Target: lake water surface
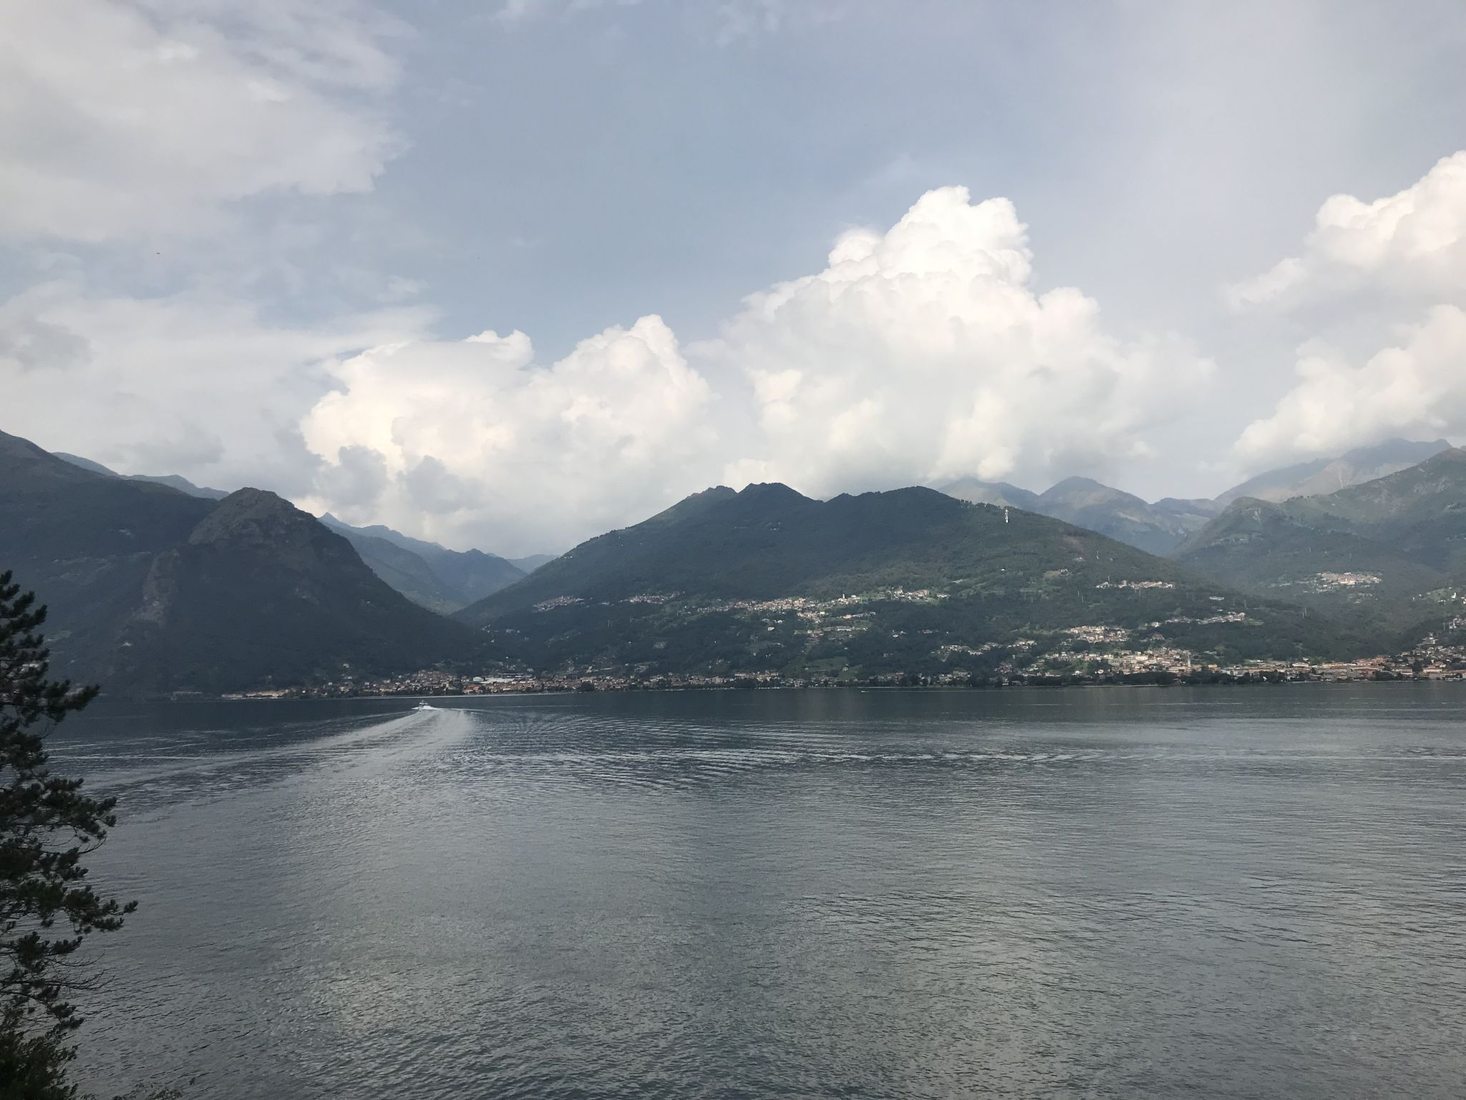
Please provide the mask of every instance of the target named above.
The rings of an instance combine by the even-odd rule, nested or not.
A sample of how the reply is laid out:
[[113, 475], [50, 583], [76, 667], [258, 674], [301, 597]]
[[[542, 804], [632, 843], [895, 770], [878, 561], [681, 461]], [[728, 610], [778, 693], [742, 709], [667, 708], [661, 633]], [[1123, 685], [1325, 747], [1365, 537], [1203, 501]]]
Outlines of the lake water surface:
[[1461, 1096], [1466, 1086], [1466, 693], [1462, 685], [1273, 686], [1269, 688], [649, 693], [435, 700], [441, 710], [411, 713], [411, 701], [96, 704], [53, 735], [58, 763], [121, 799], [122, 822], [94, 862], [99, 883], [143, 903], [124, 931], [88, 945], [109, 973], [105, 990], [89, 998], [79, 1069], [98, 1091], [148, 1082], [181, 1086], [186, 1097], [360, 1097]]

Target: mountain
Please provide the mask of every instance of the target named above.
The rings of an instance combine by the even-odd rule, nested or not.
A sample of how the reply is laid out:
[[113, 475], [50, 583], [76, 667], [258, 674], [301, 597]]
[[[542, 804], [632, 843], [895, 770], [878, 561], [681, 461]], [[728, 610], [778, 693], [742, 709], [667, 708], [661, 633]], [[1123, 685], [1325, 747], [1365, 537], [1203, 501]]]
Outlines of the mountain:
[[1282, 603], [1244, 598], [1211, 583], [1197, 581], [1175, 564], [1081, 528], [1022, 510], [964, 502], [930, 489], [913, 488], [817, 501], [777, 484], [706, 490], [639, 524], [583, 543], [520, 582], [465, 609], [456, 618], [487, 630], [499, 651], [539, 668], [636, 668], [654, 671], [939, 671], [957, 667], [982, 672], [1047, 653], [1088, 653], [1100, 648], [1148, 651], [1167, 646], [1230, 658], [1344, 652], [1353, 644], [1328, 622]]
[[[1167, 507], [1154, 506], [1138, 497], [1087, 478], [1071, 477], [1059, 482], [1038, 497], [1035, 510], [1042, 514], [1093, 530], [1153, 554], [1169, 553], [1200, 525], [1193, 513], [1174, 506], [1182, 502], [1167, 502]], [[1184, 502], [1195, 506], [1199, 502]]]
[[1336, 457], [1318, 459], [1262, 473], [1219, 495], [1216, 502], [1224, 506], [1242, 497], [1278, 502], [1300, 496], [1326, 495], [1348, 487], [1377, 479], [1418, 464], [1450, 448], [1448, 441], [1417, 442], [1397, 438], [1370, 446], [1355, 449]]
[[1421, 462], [1451, 447], [1447, 441], [1419, 442], [1397, 439], [1334, 456], [1262, 473], [1211, 500], [1167, 498], [1150, 503], [1137, 496], [1084, 477], [1067, 477], [1040, 495], [1007, 483], [964, 478], [935, 486], [941, 492], [967, 501], [1021, 508], [1087, 528], [1159, 556], [1171, 554], [1235, 500], [1246, 497], [1279, 502], [1291, 497], [1330, 492], [1388, 475]]
[[1176, 556], [1185, 566], [1234, 587], [1300, 603], [1340, 618], [1351, 618], [1388, 633], [1406, 630], [1433, 612], [1422, 595], [1448, 584], [1441, 572], [1405, 557], [1387, 545], [1363, 537], [1335, 524], [1320, 521], [1289, 505], [1245, 498], [1235, 501], [1225, 512], [1181, 547]]
[[372, 574], [346, 540], [271, 493], [245, 488], [216, 501], [185, 494], [165, 485], [90, 471], [57, 458], [24, 440], [0, 433], [0, 568], [8, 568], [50, 608], [46, 631], [58, 673], [78, 679], [99, 679], [113, 691], [229, 690], [359, 673], [387, 674], [474, 656], [481, 646], [478, 636], [411, 603]]
[[1167, 497], [1156, 501], [1150, 505], [1151, 512], [1158, 518], [1158, 524], [1174, 530], [1185, 530], [1189, 535], [1202, 527], [1220, 512], [1224, 507], [1213, 500], [1203, 498], [1185, 499]]
[[[320, 519], [350, 541], [368, 567], [389, 585], [419, 605], [440, 613], [451, 613], [515, 581], [532, 570], [497, 556], [476, 550], [456, 552], [436, 544], [412, 538], [385, 526], [355, 527], [327, 514]], [[121, 475], [90, 459], [55, 451], [53, 456], [92, 473], [125, 480], [148, 482], [167, 486], [189, 495], [219, 501], [229, 495], [226, 491], [198, 486], [178, 475]]]
[[384, 526], [353, 527], [327, 513], [320, 520], [349, 540], [367, 565], [388, 584], [420, 605], [442, 613], [456, 611], [523, 578], [529, 572], [506, 559], [474, 549], [463, 552], [450, 550], [437, 544], [413, 538]]
[[1214, 578], [1255, 592], [1292, 599], [1336, 615], [1353, 614], [1383, 629], [1424, 630], [1433, 622], [1462, 611], [1461, 586], [1466, 583], [1466, 451], [1447, 448], [1415, 466], [1325, 495], [1292, 498], [1280, 503], [1240, 498], [1178, 550], [1177, 560]]
[[973, 503], [1019, 508], [1029, 511], [1041, 512], [1038, 494], [1004, 482], [990, 482], [968, 476], [935, 487], [950, 496]]
[[186, 669], [185, 683], [205, 689], [339, 677], [343, 672], [379, 674], [404, 671], [469, 656], [477, 640], [455, 624], [409, 602], [367, 569], [348, 541], [272, 493], [243, 488], [222, 500], [191, 532], [187, 540], [154, 560], [144, 583], [141, 603], [121, 635], [129, 653], [121, 666], [145, 673], [167, 670], [158, 686], [166, 686]]
[[525, 574], [531, 573], [545, 564], [556, 559], [557, 555], [551, 554], [537, 554], [519, 558], [506, 559]]
[[110, 476], [120, 476], [104, 465], [83, 457], [63, 452], [51, 452], [54, 456], [67, 462], [81, 469], [94, 473]]
[[128, 475], [132, 479], [152, 482], [170, 487], [190, 495], [206, 499], [221, 500], [229, 495], [228, 491], [214, 488], [198, 486], [178, 475]]
[[130, 480], [149, 482], [167, 486], [192, 496], [216, 500], [222, 499], [228, 495], [228, 491], [198, 486], [178, 475], [121, 475], [99, 463], [82, 457], [61, 452], [51, 452], [54, 456], [84, 470], [102, 475]]
[[1331, 523], [1390, 546], [1403, 555], [1455, 577], [1466, 575], [1466, 450], [1450, 448], [1420, 463], [1384, 477], [1322, 496], [1303, 498], [1292, 509], [1319, 524]]
[[1195, 531], [1201, 528], [1219, 509], [1209, 501], [1167, 499], [1151, 504], [1136, 496], [1084, 477], [1069, 477], [1040, 495], [1004, 482], [989, 482], [974, 478], [963, 478], [937, 486], [939, 491], [967, 502], [1019, 508], [1087, 528], [1156, 555], [1168, 554]]

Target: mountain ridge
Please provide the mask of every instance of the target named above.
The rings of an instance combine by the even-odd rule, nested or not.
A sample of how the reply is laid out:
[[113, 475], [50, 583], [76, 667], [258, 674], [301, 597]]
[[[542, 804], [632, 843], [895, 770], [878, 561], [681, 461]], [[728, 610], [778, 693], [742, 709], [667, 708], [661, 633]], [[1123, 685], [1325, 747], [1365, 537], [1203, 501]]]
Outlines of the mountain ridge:
[[1084, 476], [1067, 476], [1040, 494], [1002, 482], [988, 482], [969, 477], [933, 486], [960, 499], [1019, 507], [1080, 525], [1158, 555], [1176, 554], [1184, 543], [1235, 500], [1246, 496], [1275, 502], [1313, 493], [1326, 484], [1330, 491], [1371, 480], [1413, 466], [1451, 447], [1446, 440], [1427, 442], [1392, 439], [1332, 456], [1263, 472], [1211, 498], [1165, 498], [1152, 502]]
[[506, 559], [477, 549], [454, 551], [435, 543], [411, 537], [384, 525], [355, 527], [327, 513], [320, 517], [321, 522], [346, 537], [374, 572], [393, 587], [420, 605], [443, 614], [450, 614], [522, 578], [527, 572]]
[[641, 523], [589, 539], [526, 579], [459, 612], [456, 619], [487, 630], [500, 653], [540, 668], [601, 666], [668, 672], [762, 669], [788, 673], [849, 667], [871, 672], [950, 669], [954, 658], [987, 674], [1019, 652], [1089, 645], [1095, 638], [1128, 639], [1141, 649], [1167, 646], [1226, 654], [1340, 652], [1353, 646], [1333, 624], [1276, 601], [1250, 601], [1212, 582], [1195, 580], [1180, 566], [1085, 529], [1024, 510], [964, 502], [923, 486], [816, 500], [778, 484], [699, 492]]
[[[318, 518], [350, 540], [367, 565], [384, 581], [419, 605], [442, 614], [451, 613], [516, 580], [531, 570], [507, 559], [478, 550], [454, 551], [438, 544], [407, 536], [381, 524], [357, 528], [328, 513]], [[227, 491], [199, 486], [178, 475], [124, 475], [90, 459], [64, 452], [50, 452], [54, 457], [88, 472], [122, 480], [153, 483], [176, 489], [188, 495], [218, 501], [230, 495]], [[536, 567], [552, 556], [544, 555], [533, 561]]]
[[331, 676], [410, 671], [426, 664], [469, 657], [482, 649], [473, 632], [412, 604], [371, 573], [347, 541], [276, 495], [259, 489], [239, 490], [218, 501], [192, 496], [164, 484], [89, 471], [51, 455], [28, 441], [0, 432], [0, 561], [49, 608], [47, 632], [57, 673], [79, 680], [101, 680], [112, 691], [231, 690], [306, 681]]
[[1211, 576], [1255, 592], [1288, 595], [1302, 603], [1336, 615], [1355, 612], [1383, 628], [1417, 634], [1466, 609], [1458, 593], [1466, 578], [1466, 450], [1447, 448], [1416, 465], [1329, 494], [1290, 498], [1280, 503], [1241, 497], [1176, 551], [1178, 560]]

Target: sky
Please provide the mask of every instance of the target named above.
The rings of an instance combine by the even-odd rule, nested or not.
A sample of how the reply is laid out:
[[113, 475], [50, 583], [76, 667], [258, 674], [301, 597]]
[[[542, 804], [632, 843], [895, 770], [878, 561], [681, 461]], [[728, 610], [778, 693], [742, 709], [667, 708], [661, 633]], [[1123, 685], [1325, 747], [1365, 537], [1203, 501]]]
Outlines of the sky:
[[0, 429], [132, 473], [177, 473], [205, 486], [271, 488], [310, 510], [504, 555], [551, 551], [643, 518], [705, 486], [779, 480], [817, 497], [974, 476], [1036, 488], [1084, 474], [1147, 496], [1210, 496], [1256, 471], [1398, 436], [1466, 442], [1466, 7], [1457, 0], [1239, 2], [846, 0], [0, 0]]

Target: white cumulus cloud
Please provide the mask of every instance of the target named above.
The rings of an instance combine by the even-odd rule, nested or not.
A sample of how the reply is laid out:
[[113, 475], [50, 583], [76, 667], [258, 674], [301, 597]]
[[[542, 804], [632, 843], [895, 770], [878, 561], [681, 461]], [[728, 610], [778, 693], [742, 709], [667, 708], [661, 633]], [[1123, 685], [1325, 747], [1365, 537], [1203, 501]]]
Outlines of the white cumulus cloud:
[[195, 292], [149, 299], [92, 294], [80, 285], [58, 281], [33, 288], [0, 304], [0, 430], [20, 434], [47, 448], [80, 454], [125, 473], [180, 474], [200, 483], [231, 490], [247, 483], [295, 496], [309, 487], [314, 461], [299, 440], [298, 421], [331, 384], [324, 364], [356, 350], [423, 332], [429, 319], [422, 311], [397, 309], [303, 326], [273, 323], [248, 303]]
[[1282, 395], [1272, 412], [1249, 423], [1234, 445], [1238, 458], [1254, 467], [1279, 460], [1330, 453], [1396, 436], [1456, 438], [1466, 437], [1466, 154], [1466, 150], [1440, 160], [1419, 181], [1395, 194], [1370, 202], [1339, 194], [1323, 203], [1301, 251], [1258, 277], [1232, 289], [1233, 301], [1245, 307], [1270, 306], [1289, 311], [1306, 306], [1318, 325], [1317, 334], [1298, 350], [1295, 384]]
[[655, 314], [590, 336], [554, 362], [542, 359], [521, 331], [441, 340], [424, 310], [390, 309], [308, 325], [281, 324], [242, 302], [195, 292], [154, 299], [98, 297], [69, 282], [38, 287], [0, 306], [0, 374], [15, 413], [5, 428], [132, 472], [176, 473], [226, 489], [251, 482], [354, 523], [380, 522], [451, 545], [512, 553], [559, 550], [603, 531], [633, 523], [707, 485], [779, 479], [815, 496], [979, 476], [1030, 482], [1150, 456], [1146, 431], [1174, 410], [1194, 405], [1212, 367], [1181, 341], [1155, 336], [1124, 338], [1105, 329], [1096, 302], [1073, 287], [1039, 288], [1026, 231], [1008, 199], [974, 202], [962, 187], [924, 194], [890, 229], [848, 231], [835, 242], [821, 271], [755, 293], [713, 339], [686, 349]]
[[712, 395], [705, 380], [688, 365], [671, 330], [657, 316], [646, 316], [628, 328], [614, 327], [583, 341], [557, 363], [540, 364], [526, 335], [488, 332], [460, 341], [407, 341], [376, 347], [332, 367], [339, 389], [323, 397], [301, 423], [306, 443], [325, 463], [308, 504], [351, 521], [380, 521], [459, 546], [476, 545], [509, 554], [564, 548], [576, 541], [640, 518], [707, 484], [713, 441], [708, 415]]
[[1092, 467], [1097, 461], [1146, 455], [1145, 430], [1176, 407], [1194, 402], [1212, 367], [1180, 341], [1149, 337], [1126, 341], [1104, 330], [1097, 303], [1075, 288], [1036, 289], [1026, 229], [1007, 198], [973, 203], [965, 188], [951, 186], [926, 193], [889, 231], [852, 230], [836, 242], [824, 270], [753, 295], [717, 340], [697, 349], [699, 355], [742, 369], [752, 387], [760, 435], [753, 452], [727, 468], [731, 481], [777, 479], [818, 494], [937, 481], [967, 475], [1035, 480]]
[[1429, 310], [1424, 322], [1407, 328], [1398, 343], [1378, 351], [1361, 363], [1335, 349], [1319, 344], [1306, 346], [1297, 363], [1298, 382], [1278, 403], [1272, 414], [1249, 425], [1236, 443], [1238, 455], [1255, 466], [1307, 455], [1329, 454], [1394, 437], [1429, 438], [1466, 436], [1466, 310], [1444, 303]]
[[1239, 307], [1269, 306], [1285, 308], [1367, 292], [1398, 298], [1435, 301], [1460, 300], [1466, 293], [1466, 150], [1441, 159], [1422, 179], [1397, 193], [1369, 202], [1347, 194], [1333, 195], [1322, 204], [1300, 254], [1285, 258], [1268, 271], [1230, 288], [1231, 301]]
[[0, 50], [0, 236], [59, 239], [98, 243], [207, 228], [226, 204], [249, 197], [286, 193], [320, 196], [369, 190], [398, 143], [376, 108], [376, 99], [395, 83], [398, 68], [380, 45], [381, 20], [350, 0], [264, 0], [248, 6], [212, 0], [47, 0], [7, 4]]

